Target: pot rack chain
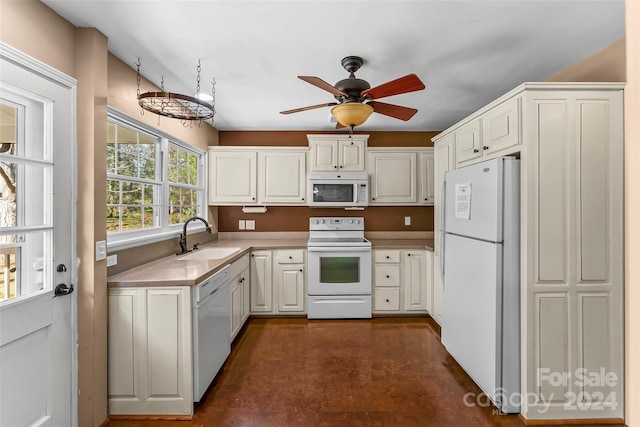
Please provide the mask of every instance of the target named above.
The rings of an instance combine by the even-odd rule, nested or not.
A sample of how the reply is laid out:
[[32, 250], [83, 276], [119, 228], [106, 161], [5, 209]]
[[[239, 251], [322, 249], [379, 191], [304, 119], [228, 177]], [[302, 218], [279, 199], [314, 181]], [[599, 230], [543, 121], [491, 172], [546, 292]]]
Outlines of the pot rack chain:
[[[137, 71], [137, 97], [139, 105], [142, 109], [140, 114], [144, 114], [144, 110], [150, 111], [161, 116], [165, 116], [180, 119], [184, 127], [185, 126], [193, 127], [193, 121], [198, 121], [197, 127], [202, 127], [202, 120], [212, 119], [212, 125], [215, 112], [214, 104], [215, 102], [215, 87], [211, 90], [214, 98], [211, 104], [195, 97], [176, 93], [165, 92], [164, 87], [164, 77], [162, 77], [161, 92], [152, 92], [140, 93], [140, 60], [136, 61]], [[197, 93], [199, 93], [200, 85], [200, 78], [201, 64], [198, 60], [197, 75]], [[188, 126], [186, 121], [190, 121]]]

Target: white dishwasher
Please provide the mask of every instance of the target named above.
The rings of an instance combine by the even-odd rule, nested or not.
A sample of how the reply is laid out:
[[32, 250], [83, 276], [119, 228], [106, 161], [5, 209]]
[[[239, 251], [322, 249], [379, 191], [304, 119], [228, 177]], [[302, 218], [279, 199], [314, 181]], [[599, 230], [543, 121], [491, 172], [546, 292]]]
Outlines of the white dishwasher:
[[195, 287], [192, 293], [193, 336], [194, 402], [199, 402], [203, 395], [222, 366], [230, 352], [230, 274], [231, 266], [227, 265]]

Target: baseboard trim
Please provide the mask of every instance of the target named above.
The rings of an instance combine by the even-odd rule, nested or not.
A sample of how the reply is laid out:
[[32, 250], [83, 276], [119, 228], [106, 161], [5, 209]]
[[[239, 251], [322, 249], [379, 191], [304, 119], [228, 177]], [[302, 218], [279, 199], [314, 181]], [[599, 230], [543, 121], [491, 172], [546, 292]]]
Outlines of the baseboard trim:
[[550, 419], [546, 420], [540, 419], [527, 419], [521, 414], [519, 414], [519, 418], [524, 425], [531, 426], [576, 425], [612, 425], [625, 426], [623, 419], [616, 418], [588, 419]]
[[193, 419], [193, 415], [167, 415], [145, 414], [112, 414], [108, 417], [113, 420], [148, 420], [165, 421], [189, 421]]

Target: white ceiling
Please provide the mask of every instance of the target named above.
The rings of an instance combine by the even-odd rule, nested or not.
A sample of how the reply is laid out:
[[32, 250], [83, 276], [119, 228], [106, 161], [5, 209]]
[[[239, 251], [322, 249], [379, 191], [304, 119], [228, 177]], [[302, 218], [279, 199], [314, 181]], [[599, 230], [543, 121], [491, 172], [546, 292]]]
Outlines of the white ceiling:
[[222, 1], [216, 0], [170, 1], [43, 0], [46, 4], [77, 27], [95, 27], [108, 37], [110, 51], [135, 69], [137, 57], [142, 62], [141, 73], [159, 86], [163, 75], [166, 91], [194, 95], [196, 86], [196, 65], [201, 60], [201, 88], [210, 93], [212, 77], [216, 79], [216, 109], [215, 126], [220, 130], [331, 130], [330, 107], [283, 116], [278, 111], [335, 101], [331, 94], [298, 79], [298, 75], [314, 75], [332, 84], [349, 76], [340, 64], [342, 58], [351, 54], [363, 57], [366, 63], [355, 75], [375, 86], [410, 73], [416, 73], [428, 88], [423, 91], [384, 98], [384, 102], [415, 108], [420, 110], [408, 123], [374, 113], [359, 131], [417, 131], [442, 130], [521, 83], [527, 81], [541, 81], [590, 54], [624, 37], [624, 0], [535, 0], [454, 1], [448, 0], [326, 1]]

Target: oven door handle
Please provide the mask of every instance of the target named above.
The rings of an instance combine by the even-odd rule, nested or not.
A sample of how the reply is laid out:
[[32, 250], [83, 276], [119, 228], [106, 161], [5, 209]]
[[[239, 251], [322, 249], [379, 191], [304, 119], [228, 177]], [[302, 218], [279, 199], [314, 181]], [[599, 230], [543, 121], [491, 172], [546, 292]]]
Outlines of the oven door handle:
[[337, 247], [308, 247], [308, 252], [370, 252], [372, 248], [368, 247]]

